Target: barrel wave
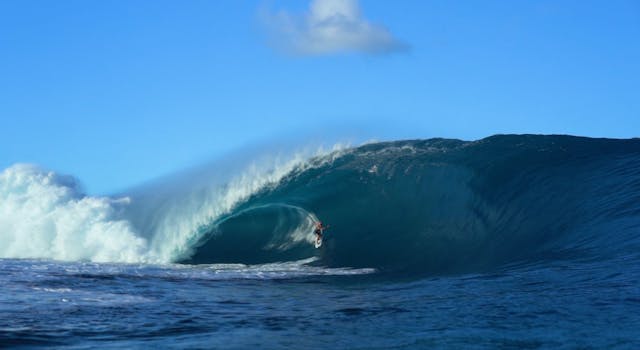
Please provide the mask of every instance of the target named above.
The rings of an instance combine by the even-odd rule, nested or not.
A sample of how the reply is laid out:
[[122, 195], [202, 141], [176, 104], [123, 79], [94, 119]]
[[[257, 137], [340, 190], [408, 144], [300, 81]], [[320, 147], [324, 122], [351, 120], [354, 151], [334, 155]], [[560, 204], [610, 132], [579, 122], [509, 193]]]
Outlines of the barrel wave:
[[[272, 186], [265, 187], [202, 229], [191, 255], [181, 260], [186, 263], [212, 263], [229, 262], [256, 263], [300, 259], [319, 254], [319, 263], [331, 266], [374, 267], [381, 271], [406, 271], [432, 274], [485, 270], [511, 263], [544, 261], [548, 259], [601, 258], [638, 251], [640, 243], [640, 140], [595, 139], [564, 136], [500, 135], [472, 142], [443, 139], [386, 142], [370, 144], [348, 150], [328, 162], [326, 156], [309, 159], [305, 168], [295, 168]], [[323, 248], [316, 251], [310, 244], [312, 224], [317, 217], [330, 225]]]
[[[258, 264], [287, 261], [307, 261], [327, 267], [367, 267], [383, 272], [433, 274], [484, 271], [508, 265], [567, 259], [604, 259], [623, 256], [637, 259], [640, 246], [640, 139], [599, 139], [551, 135], [498, 135], [476, 141], [437, 139], [381, 142], [294, 158], [266, 170], [216, 169], [228, 175], [227, 180], [206, 181], [190, 187], [156, 185], [112, 198], [87, 197], [71, 179], [28, 166], [13, 166], [0, 174], [0, 234], [5, 242], [0, 249], [0, 257], [11, 258], [201, 264], [228, 263]], [[319, 219], [329, 226], [322, 249], [313, 248], [313, 226]]]

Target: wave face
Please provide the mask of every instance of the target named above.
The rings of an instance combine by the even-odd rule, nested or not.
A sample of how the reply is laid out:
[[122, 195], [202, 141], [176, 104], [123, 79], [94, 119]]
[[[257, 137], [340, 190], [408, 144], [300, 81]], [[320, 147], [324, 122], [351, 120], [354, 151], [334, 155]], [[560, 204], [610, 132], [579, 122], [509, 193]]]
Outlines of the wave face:
[[[383, 142], [309, 156], [296, 156], [264, 166], [255, 165], [219, 170], [228, 177], [185, 187], [157, 187], [118, 198], [89, 197], [81, 193], [74, 179], [19, 164], [0, 172], [0, 257], [127, 262], [177, 262], [193, 264], [233, 263], [256, 264], [319, 258], [313, 263], [331, 267], [372, 267], [382, 271], [406, 271], [432, 274], [488, 269], [505, 264], [550, 259], [603, 258], [640, 251], [640, 140], [589, 139], [565, 136], [502, 135], [471, 142], [442, 139]], [[313, 248], [312, 226], [319, 219], [330, 225], [322, 249]]]
[[[441, 139], [376, 143], [352, 149], [329, 162], [322, 157], [311, 159], [305, 169], [294, 169], [273, 186], [263, 189], [211, 224], [196, 245], [193, 256], [182, 261], [190, 263], [239, 262], [260, 263], [284, 259], [300, 259], [315, 253], [320, 255], [322, 263], [331, 266], [374, 267], [383, 270], [440, 273], [486, 269], [503, 264], [529, 260], [598, 256], [603, 257], [638, 248], [640, 244], [640, 140], [593, 139], [564, 136], [509, 135], [492, 137], [473, 142]], [[310, 217], [319, 217], [332, 227], [326, 232], [324, 248], [314, 252], [309, 243], [312, 239]]]

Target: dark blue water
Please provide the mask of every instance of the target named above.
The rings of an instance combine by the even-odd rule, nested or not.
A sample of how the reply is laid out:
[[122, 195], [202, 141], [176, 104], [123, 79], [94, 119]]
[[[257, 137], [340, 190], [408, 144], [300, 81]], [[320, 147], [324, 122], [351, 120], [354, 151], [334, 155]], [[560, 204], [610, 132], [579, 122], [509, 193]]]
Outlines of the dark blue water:
[[0, 296], [0, 343], [5, 347], [18, 346], [84, 349], [89, 348], [327, 348], [401, 348], [638, 348], [640, 344], [640, 272], [637, 255], [609, 261], [558, 262], [508, 267], [489, 273], [396, 280], [370, 275], [337, 276], [332, 273], [363, 273], [367, 271], [333, 271], [290, 266], [223, 267], [219, 266], [153, 266], [65, 263], [40, 261], [4, 260], [0, 262], [3, 292]]
[[[173, 191], [151, 195], [143, 190], [133, 193], [129, 202], [83, 197], [66, 181], [18, 167], [1, 173], [0, 251], [0, 347], [109, 348], [336, 348], [340, 349], [487, 348], [606, 348], [635, 349], [640, 347], [640, 140], [614, 140], [551, 136], [496, 136], [474, 142], [440, 139], [372, 144], [312, 158], [232, 200], [238, 184], [225, 185], [227, 192], [182, 198]], [[321, 249], [313, 249], [311, 227], [318, 218], [331, 225]], [[185, 226], [190, 235], [178, 235]]]

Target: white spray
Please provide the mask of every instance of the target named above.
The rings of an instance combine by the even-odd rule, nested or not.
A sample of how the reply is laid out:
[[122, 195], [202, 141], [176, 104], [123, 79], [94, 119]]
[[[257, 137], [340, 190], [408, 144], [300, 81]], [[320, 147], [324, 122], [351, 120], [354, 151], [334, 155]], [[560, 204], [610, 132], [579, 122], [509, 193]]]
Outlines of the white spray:
[[128, 198], [115, 199], [83, 196], [73, 178], [61, 176], [49, 171], [44, 171], [33, 165], [18, 164], [10, 167], [0, 173], [0, 258], [45, 258], [61, 260], [79, 260], [131, 262], [149, 260], [147, 242], [135, 235], [127, 221], [119, 219], [119, 209], [127, 204]]

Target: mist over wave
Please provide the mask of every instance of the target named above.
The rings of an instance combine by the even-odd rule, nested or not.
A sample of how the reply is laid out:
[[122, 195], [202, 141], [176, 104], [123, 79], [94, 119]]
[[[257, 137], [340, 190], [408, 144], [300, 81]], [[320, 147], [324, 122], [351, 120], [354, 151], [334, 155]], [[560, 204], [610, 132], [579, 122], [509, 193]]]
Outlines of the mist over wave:
[[[0, 173], [0, 239], [0, 257], [123, 262], [241, 263], [258, 264], [282, 261], [298, 261], [316, 256], [315, 264], [336, 267], [372, 267], [380, 270], [437, 273], [481, 270], [516, 262], [581, 257], [604, 257], [637, 251], [640, 246], [640, 140], [593, 139], [565, 136], [503, 135], [472, 142], [438, 139], [372, 143], [367, 145], [259, 158], [234, 167], [220, 167], [202, 181], [191, 181], [188, 177], [175, 185], [158, 184], [115, 198], [85, 196], [73, 179], [27, 165], [15, 165]], [[312, 225], [319, 219], [331, 225], [322, 250], [312, 247]]]
[[[263, 154], [247, 160], [231, 163], [215, 170], [205, 169], [207, 178], [194, 174], [145, 186], [117, 197], [95, 197], [84, 194], [76, 178], [46, 170], [32, 164], [16, 164], [0, 172], [0, 238], [5, 243], [0, 246], [0, 258], [40, 258], [70, 261], [168, 263], [188, 257], [204, 229], [222, 215], [229, 213], [236, 205], [264, 187], [275, 185], [283, 176], [296, 168], [305, 168], [307, 158], [332, 153], [335, 157], [344, 146], [336, 144], [331, 149], [302, 147], [298, 152]], [[192, 181], [196, 176], [201, 180]]]

